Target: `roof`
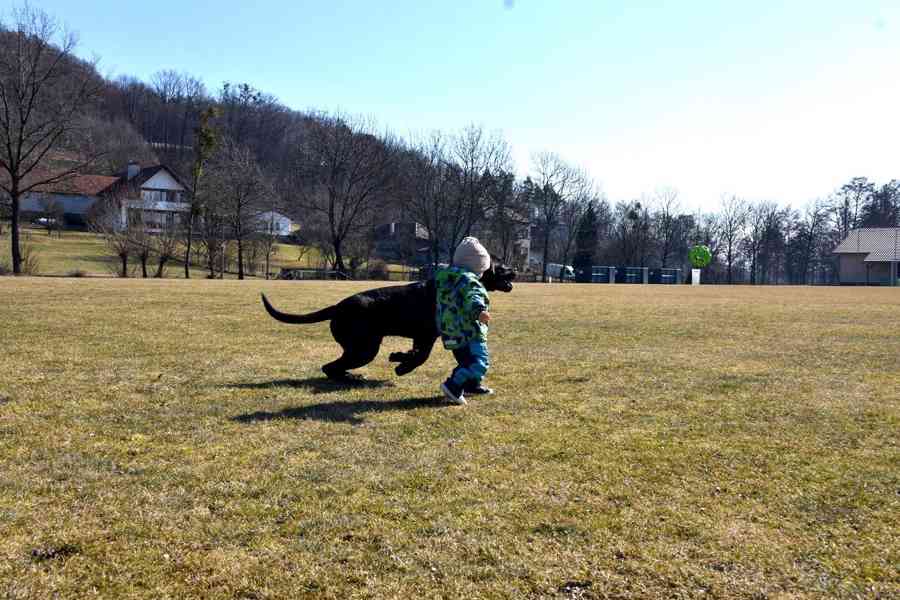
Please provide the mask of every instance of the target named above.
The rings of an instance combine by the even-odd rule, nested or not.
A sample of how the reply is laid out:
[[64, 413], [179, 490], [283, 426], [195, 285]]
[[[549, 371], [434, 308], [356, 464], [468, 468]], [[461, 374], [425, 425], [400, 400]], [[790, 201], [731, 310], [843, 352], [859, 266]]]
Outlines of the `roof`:
[[163, 164], [150, 166], [141, 168], [137, 174], [130, 179], [127, 179], [127, 169], [119, 172], [115, 174], [115, 180], [114, 184], [105, 189], [103, 193], [111, 195], [122, 194], [126, 196], [138, 193], [142, 186], [156, 174], [164, 170], [170, 174], [175, 180], [179, 184], [187, 190], [188, 188], [175, 171]]
[[865, 262], [887, 262], [900, 261], [900, 228], [862, 228], [852, 230], [846, 239], [834, 249], [835, 254], [866, 254]]
[[[138, 189], [160, 171], [166, 170], [183, 188], [189, 189], [175, 171], [163, 164], [159, 164], [142, 168], [131, 180], [127, 180], [126, 171], [122, 171], [112, 176], [93, 174], [73, 174], [53, 183], [36, 187], [32, 191], [40, 193], [85, 196], [93, 196], [120, 191], [124, 187], [133, 190]], [[43, 180], [65, 172], [63, 168], [59, 167], [59, 159], [55, 163], [35, 169], [22, 181], [26, 186], [33, 182]], [[5, 172], [0, 172], [0, 181], [8, 181], [9, 177]]]
[[293, 220], [290, 217], [281, 212], [272, 210], [267, 210], [259, 213], [259, 217], [267, 216], [271, 215], [275, 218], [281, 218], [289, 220]]
[[[96, 196], [108, 189], [118, 181], [117, 177], [92, 174], [79, 174], [75, 173], [63, 176], [60, 180], [47, 184], [40, 185], [29, 190], [36, 193], [88, 196]], [[29, 173], [21, 182], [22, 187], [27, 188], [34, 183], [43, 180], [62, 175], [66, 171], [57, 169], [38, 168]], [[0, 181], [8, 184], [9, 178], [8, 174], [4, 172], [0, 174]]]
[[36, 188], [36, 192], [70, 195], [93, 196], [98, 195], [118, 181], [117, 177], [98, 175], [75, 175], [57, 182]]
[[[131, 185], [137, 187], [141, 186], [158, 173], [163, 170], [167, 171], [178, 183], [187, 189], [188, 186], [182, 181], [177, 173], [170, 168], [163, 164], [153, 165], [154, 166], [142, 167], [140, 170], [132, 179], [126, 181]], [[127, 169], [115, 174], [117, 179], [127, 180]]]

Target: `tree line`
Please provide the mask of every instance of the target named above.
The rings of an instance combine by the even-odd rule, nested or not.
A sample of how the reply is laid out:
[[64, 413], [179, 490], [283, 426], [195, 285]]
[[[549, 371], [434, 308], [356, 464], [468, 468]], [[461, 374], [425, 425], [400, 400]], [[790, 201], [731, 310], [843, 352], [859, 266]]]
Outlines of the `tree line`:
[[[211, 92], [199, 76], [162, 69], [145, 82], [126, 75], [106, 80], [94, 63], [76, 58], [77, 40], [45, 12], [25, 6], [0, 26], [0, 189], [4, 194], [0, 207], [10, 222], [12, 270], [19, 272], [18, 228], [21, 199], [26, 193], [82, 172], [116, 173], [130, 160], [166, 163], [186, 182], [192, 211], [176, 230], [141, 240], [141, 223], [134, 223], [125, 237], [106, 230], [113, 252], [134, 257], [147, 274], [146, 259], [155, 256], [158, 274], [166, 263], [175, 262], [204, 264], [212, 277], [233, 261], [243, 277], [245, 257], [271, 256], [272, 246], [250, 226], [260, 212], [278, 210], [300, 223], [299, 241], [317, 250], [333, 270], [351, 273], [372, 260], [379, 223], [417, 222], [427, 231], [426, 261], [435, 264], [448, 260], [453, 247], [466, 235], [477, 235], [499, 259], [522, 270], [533, 266], [544, 279], [549, 263], [688, 268], [687, 251], [692, 244], [708, 244], [714, 257], [704, 281], [762, 283], [813, 283], [834, 280], [837, 265], [830, 251], [854, 226], [898, 226], [900, 183], [895, 180], [880, 184], [856, 177], [825, 199], [812, 201], [801, 209], [725, 195], [716, 211], [701, 214], [685, 210], [676, 190], [663, 188], [638, 199], [610, 202], [585, 170], [550, 152], [535, 153], [526, 178], [518, 178], [504, 136], [475, 124], [453, 132], [436, 131], [404, 139], [369, 119], [347, 114], [294, 110], [248, 83], [227, 83]], [[413, 263], [422, 249], [412, 239], [403, 257]]]
[[900, 181], [894, 179], [881, 185], [859, 176], [852, 179], [826, 198], [810, 201], [800, 210], [768, 201], [751, 202], [736, 195], [723, 195], [716, 211], [695, 213], [683, 213], [676, 190], [663, 189], [640, 201], [619, 202], [613, 207], [604, 201], [590, 206], [580, 226], [577, 260], [583, 265], [595, 265], [688, 268], [687, 252], [692, 245], [703, 244], [710, 248], [713, 259], [703, 280], [717, 283], [796, 284], [835, 283], [838, 279], [838, 265], [833, 250], [856, 227], [900, 227]]

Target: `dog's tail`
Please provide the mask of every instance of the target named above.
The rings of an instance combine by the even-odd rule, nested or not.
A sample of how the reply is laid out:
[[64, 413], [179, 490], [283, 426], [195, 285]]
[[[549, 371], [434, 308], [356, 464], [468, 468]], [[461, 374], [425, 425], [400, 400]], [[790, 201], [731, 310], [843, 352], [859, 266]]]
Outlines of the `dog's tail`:
[[306, 324], [326, 321], [332, 319], [335, 315], [336, 306], [331, 306], [321, 310], [312, 313], [301, 315], [296, 315], [280, 312], [272, 306], [264, 294], [261, 294], [264, 306], [269, 315], [281, 322], [292, 324]]

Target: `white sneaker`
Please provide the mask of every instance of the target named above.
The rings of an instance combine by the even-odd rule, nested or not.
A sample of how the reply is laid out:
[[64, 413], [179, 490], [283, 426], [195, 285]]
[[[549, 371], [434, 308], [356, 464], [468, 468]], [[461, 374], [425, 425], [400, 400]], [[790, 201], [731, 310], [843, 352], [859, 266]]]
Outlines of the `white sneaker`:
[[445, 397], [450, 403], [458, 405], [465, 405], [468, 403], [464, 397], [461, 391], [458, 396], [454, 394], [452, 390], [447, 386], [446, 382], [441, 384], [441, 389]]

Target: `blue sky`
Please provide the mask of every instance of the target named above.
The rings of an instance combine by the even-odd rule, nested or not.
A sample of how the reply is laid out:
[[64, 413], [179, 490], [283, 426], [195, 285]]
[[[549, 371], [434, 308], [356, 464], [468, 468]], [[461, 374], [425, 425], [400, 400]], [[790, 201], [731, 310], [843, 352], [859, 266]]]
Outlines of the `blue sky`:
[[528, 173], [531, 152], [549, 150], [588, 170], [612, 200], [634, 199], [665, 186], [677, 189], [686, 208], [715, 208], [722, 194], [775, 200], [799, 207], [817, 197], [823, 197], [852, 176], [864, 175], [879, 181], [900, 177], [900, 3], [895, 0], [670, 1], [462, 0], [201, 2], [160, 0], [154, 2], [43, 0], [31, 4], [54, 15], [81, 35], [80, 53], [101, 58], [101, 70], [110, 75], [130, 74], [146, 80], [159, 69], [173, 69], [197, 75], [213, 90], [224, 81], [249, 82], [295, 109], [338, 109], [375, 117], [381, 125], [403, 135], [435, 129], [455, 131], [472, 122], [502, 132], [511, 145], [519, 174]]

